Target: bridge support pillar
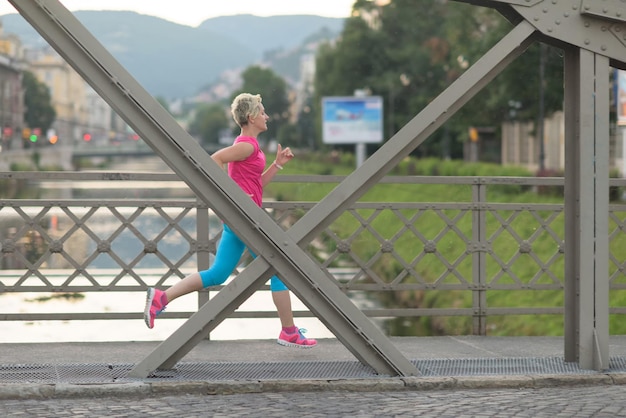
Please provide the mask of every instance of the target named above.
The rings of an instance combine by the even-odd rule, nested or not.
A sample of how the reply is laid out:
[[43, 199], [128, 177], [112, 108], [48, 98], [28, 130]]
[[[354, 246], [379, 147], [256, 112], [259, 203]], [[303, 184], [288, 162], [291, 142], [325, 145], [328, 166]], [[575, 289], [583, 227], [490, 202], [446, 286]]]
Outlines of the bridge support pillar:
[[600, 370], [608, 368], [608, 339], [609, 247], [608, 227], [609, 181], [609, 58], [575, 47], [565, 48], [565, 300], [564, 337], [565, 361], [579, 363], [580, 368]]

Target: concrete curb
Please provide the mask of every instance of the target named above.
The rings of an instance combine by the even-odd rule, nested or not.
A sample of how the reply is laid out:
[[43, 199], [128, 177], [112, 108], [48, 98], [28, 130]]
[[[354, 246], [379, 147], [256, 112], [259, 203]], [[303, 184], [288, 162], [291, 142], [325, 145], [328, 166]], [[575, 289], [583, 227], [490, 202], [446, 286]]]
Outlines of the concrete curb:
[[187, 394], [194, 395], [223, 395], [253, 393], [308, 392], [335, 391], [366, 392], [450, 390], [487, 389], [509, 389], [584, 386], [605, 386], [626, 384], [626, 374], [605, 374], [600, 373], [580, 375], [545, 375], [442, 377], [406, 377], [371, 379], [312, 380], [223, 381], [157, 382], [104, 383], [94, 384], [0, 384], [0, 400], [31, 399], [60, 399], [106, 397], [144, 397]]

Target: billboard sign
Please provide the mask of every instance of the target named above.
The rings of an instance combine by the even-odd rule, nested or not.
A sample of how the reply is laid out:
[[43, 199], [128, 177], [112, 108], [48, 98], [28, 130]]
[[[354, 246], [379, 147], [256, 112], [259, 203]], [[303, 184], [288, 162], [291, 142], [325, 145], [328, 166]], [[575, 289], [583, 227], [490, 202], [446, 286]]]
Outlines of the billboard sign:
[[364, 97], [326, 97], [322, 99], [322, 110], [323, 142], [327, 144], [381, 143], [383, 139], [383, 105], [381, 96], [368, 96]]

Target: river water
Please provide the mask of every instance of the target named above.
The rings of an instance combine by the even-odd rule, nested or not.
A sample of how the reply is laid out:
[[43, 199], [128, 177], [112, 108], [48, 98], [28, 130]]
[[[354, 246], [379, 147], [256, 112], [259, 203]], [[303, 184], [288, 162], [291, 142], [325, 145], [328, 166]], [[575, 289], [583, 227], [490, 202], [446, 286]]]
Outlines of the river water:
[[[154, 330], [148, 329], [141, 318], [136, 320], [89, 320], [55, 321], [51, 320], [30, 322], [22, 321], [3, 321], [0, 343], [20, 343], [126, 341], [161, 341], [168, 337], [186, 321], [182, 319], [157, 319]], [[0, 295], [2, 306], [1, 312], [10, 313], [129, 312], [144, 312], [145, 293], [138, 292], [86, 292], [83, 297], [71, 300], [55, 298], [44, 300], [42, 298], [53, 294], [31, 293], [7, 293]], [[226, 319], [211, 334], [211, 339], [218, 340], [257, 339], [276, 339], [280, 330], [279, 318], [262, 318], [260, 319]], [[270, 292], [260, 290], [240, 306], [239, 310], [266, 311], [275, 311]], [[333, 334], [316, 318], [296, 318], [296, 326], [308, 329], [307, 336], [313, 338], [334, 338]], [[84, 184], [75, 183], [70, 190], [64, 190], [64, 198], [93, 194], [95, 190], [100, 190], [101, 195], [106, 195], [107, 184], [95, 184], [91, 181]], [[160, 161], [148, 160], [139, 165], [135, 162], [117, 165], [108, 171], [162, 171], [166, 169]], [[197, 310], [197, 293], [180, 297], [168, 306], [167, 312], [187, 312]], [[292, 294], [293, 311], [306, 311], [307, 307]], [[174, 194], [180, 198], [180, 185], [174, 185]], [[50, 183], [46, 185], [48, 192], [52, 192], [54, 184]]]

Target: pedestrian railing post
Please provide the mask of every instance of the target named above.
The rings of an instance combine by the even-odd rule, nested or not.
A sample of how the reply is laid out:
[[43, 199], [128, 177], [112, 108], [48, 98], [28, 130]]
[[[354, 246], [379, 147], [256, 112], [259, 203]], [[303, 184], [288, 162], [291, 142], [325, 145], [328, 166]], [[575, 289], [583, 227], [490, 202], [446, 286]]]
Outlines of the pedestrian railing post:
[[472, 240], [471, 247], [473, 262], [472, 274], [473, 288], [472, 305], [473, 311], [473, 335], [486, 335], [486, 307], [487, 303], [486, 286], [487, 281], [486, 276], [486, 249], [488, 246], [486, 239], [487, 234], [485, 204], [486, 200], [486, 190], [487, 186], [481, 182], [481, 179], [477, 179], [477, 183], [472, 186], [472, 199], [474, 206], [472, 217], [473, 228], [472, 229]]

